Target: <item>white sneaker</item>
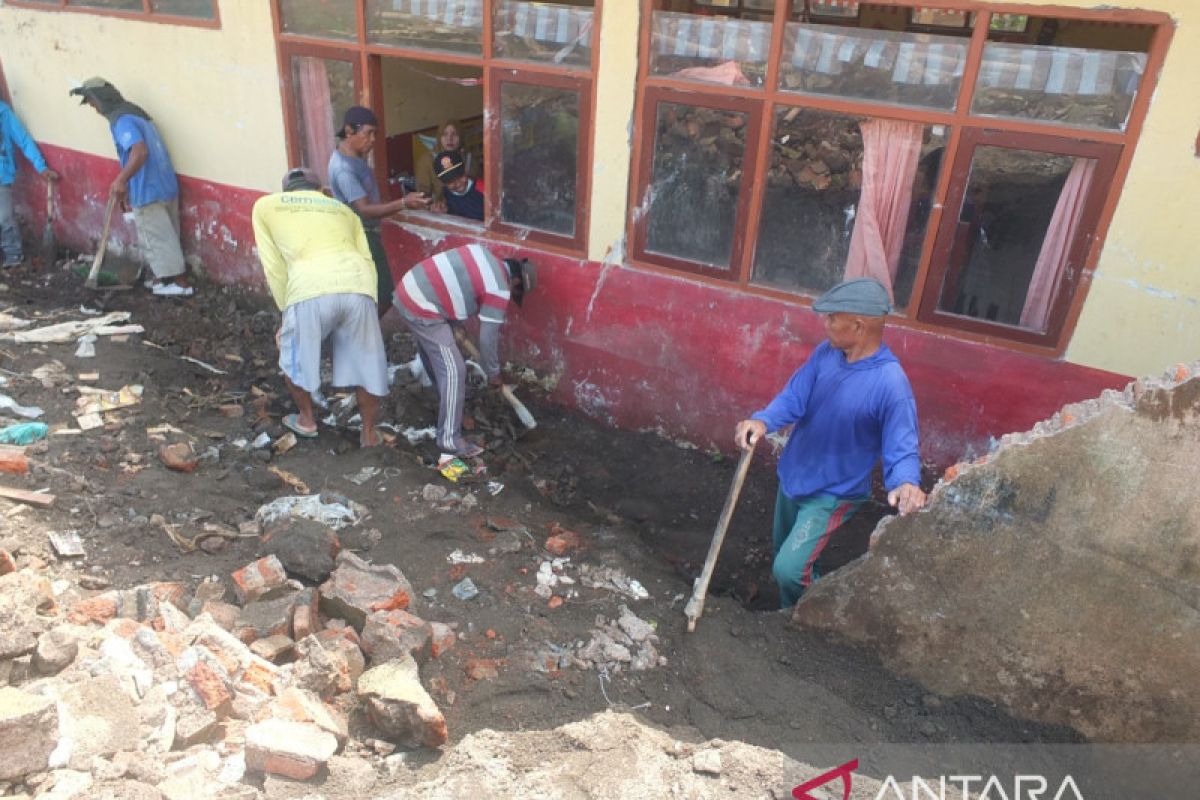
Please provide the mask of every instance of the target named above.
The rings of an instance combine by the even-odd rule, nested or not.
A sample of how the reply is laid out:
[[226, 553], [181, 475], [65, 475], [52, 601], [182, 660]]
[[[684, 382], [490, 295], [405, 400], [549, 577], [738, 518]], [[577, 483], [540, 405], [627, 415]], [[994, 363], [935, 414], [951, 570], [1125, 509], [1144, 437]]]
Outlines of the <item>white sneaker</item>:
[[194, 289], [173, 283], [169, 284], [161, 283], [153, 286], [151, 291], [155, 296], [176, 297], [191, 297], [194, 293]]

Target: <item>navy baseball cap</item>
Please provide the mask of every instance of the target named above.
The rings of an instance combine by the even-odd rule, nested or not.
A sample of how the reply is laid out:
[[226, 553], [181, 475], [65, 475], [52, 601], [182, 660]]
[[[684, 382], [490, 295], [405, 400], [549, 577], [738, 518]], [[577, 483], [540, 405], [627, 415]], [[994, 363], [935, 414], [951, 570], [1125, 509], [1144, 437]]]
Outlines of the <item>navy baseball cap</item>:
[[821, 314], [842, 313], [856, 314], [864, 316], [885, 316], [893, 310], [887, 289], [876, 279], [864, 277], [843, 282], [833, 287], [823, 294], [813, 304], [812, 309]]
[[378, 127], [378, 121], [376, 116], [370, 109], [360, 106], [351, 106], [346, 111], [343, 118], [343, 128], [347, 126], [356, 127], [364, 125], [369, 125]]

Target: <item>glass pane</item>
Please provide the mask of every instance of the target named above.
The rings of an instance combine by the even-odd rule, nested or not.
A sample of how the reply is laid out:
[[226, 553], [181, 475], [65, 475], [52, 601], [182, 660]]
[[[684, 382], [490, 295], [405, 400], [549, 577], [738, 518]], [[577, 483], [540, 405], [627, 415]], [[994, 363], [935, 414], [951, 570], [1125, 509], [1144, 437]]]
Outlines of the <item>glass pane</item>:
[[971, 113], [994, 116], [1028, 118], [1111, 129], [1124, 129], [1133, 100], [1145, 69], [1146, 53], [990, 42], [985, 47]]
[[771, 22], [661, 11], [654, 11], [650, 73], [680, 79], [718, 83], [727, 85], [762, 86], [765, 74], [772, 29]]
[[280, 0], [280, 13], [282, 29], [286, 33], [344, 40], [357, 40], [357, 20], [354, 2], [328, 2], [328, 0]]
[[67, 6], [74, 6], [114, 10], [136, 11], [140, 12], [143, 11], [143, 5], [141, 0], [68, 0]]
[[370, 42], [401, 47], [474, 54], [482, 54], [482, 30], [483, 0], [366, 0], [367, 37]]
[[497, 0], [494, 25], [495, 39], [494, 54], [499, 57], [522, 60], [544, 62], [587, 68], [591, 65], [593, 25], [593, 11], [590, 0], [582, 5], [567, 5], [555, 3], [527, 2], [519, 0]]
[[152, 0], [151, 8], [156, 13], [190, 17], [202, 19], [214, 19], [214, 0]]
[[316, 170], [324, 182], [327, 178], [328, 161], [335, 145], [335, 133], [346, 109], [356, 102], [353, 65], [349, 62], [311, 57], [292, 57], [291, 62], [295, 107], [299, 116], [296, 125], [300, 140], [302, 164]]
[[779, 84], [782, 90], [952, 110], [956, 104], [969, 42], [960, 37], [835, 26], [788, 23], [785, 31]]
[[808, 12], [810, 16], [851, 18], [857, 18], [859, 11], [859, 3], [854, 0], [808, 0]]
[[971, 15], [965, 11], [940, 9], [913, 9], [911, 16], [911, 24], [921, 26], [935, 26], [940, 27], [963, 28], [968, 25]]
[[755, 254], [752, 282], [763, 285], [818, 294], [846, 278], [854, 236], [861, 238], [855, 249], [858, 264], [878, 263], [879, 273], [892, 276], [897, 308], [907, 305], [918, 265], [945, 141], [944, 127], [868, 119], [794, 108], [781, 108], [776, 112], [766, 190]]
[[948, 217], [942, 225], [954, 225], [948, 267], [939, 298], [940, 311], [1042, 331], [1048, 321], [1032, 313], [1040, 302], [1046, 309], [1066, 272], [1066, 253], [1078, 234], [1079, 216], [1089, 188], [1094, 161], [1053, 154], [989, 146], [976, 147], [962, 205], [956, 220]]
[[502, 159], [501, 218], [507, 223], [568, 236], [575, 234], [580, 94], [575, 91], [553, 87], [503, 83], [501, 89], [500, 114]]
[[1029, 21], [1029, 16], [1024, 14], [1006, 13], [993, 13], [990, 20], [989, 26], [989, 30], [994, 32], [1013, 33], [1023, 33], [1027, 30]]
[[646, 203], [647, 251], [679, 258], [726, 270], [730, 268], [737, 205], [742, 184], [747, 113], [660, 102], [657, 113], [651, 183]]

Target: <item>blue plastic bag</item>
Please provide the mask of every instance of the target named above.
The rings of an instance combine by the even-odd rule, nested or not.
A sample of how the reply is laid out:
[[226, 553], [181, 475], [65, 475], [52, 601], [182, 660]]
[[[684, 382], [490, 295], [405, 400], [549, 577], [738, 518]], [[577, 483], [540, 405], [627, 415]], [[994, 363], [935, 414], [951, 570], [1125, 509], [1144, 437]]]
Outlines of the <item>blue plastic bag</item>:
[[47, 424], [40, 422], [27, 422], [10, 425], [0, 430], [0, 444], [27, 445], [46, 437], [49, 429]]

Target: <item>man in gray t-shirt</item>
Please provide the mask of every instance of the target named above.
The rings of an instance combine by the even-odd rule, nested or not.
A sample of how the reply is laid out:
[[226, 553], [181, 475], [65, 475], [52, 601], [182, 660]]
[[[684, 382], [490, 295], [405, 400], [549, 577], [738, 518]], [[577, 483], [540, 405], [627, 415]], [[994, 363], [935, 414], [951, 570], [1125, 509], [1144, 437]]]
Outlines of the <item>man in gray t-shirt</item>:
[[381, 220], [404, 209], [424, 209], [429, 207], [430, 199], [423, 193], [411, 193], [398, 200], [383, 203], [372, 169], [366, 160], [374, 146], [378, 122], [373, 112], [365, 107], [354, 106], [346, 110], [341, 130], [337, 133], [338, 145], [331, 155], [328, 167], [329, 184], [335, 198], [352, 207], [361, 219], [376, 268], [378, 285], [377, 298], [380, 319], [392, 307], [394, 292], [394, 282], [381, 237]]

